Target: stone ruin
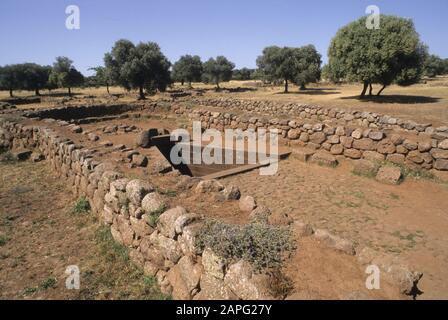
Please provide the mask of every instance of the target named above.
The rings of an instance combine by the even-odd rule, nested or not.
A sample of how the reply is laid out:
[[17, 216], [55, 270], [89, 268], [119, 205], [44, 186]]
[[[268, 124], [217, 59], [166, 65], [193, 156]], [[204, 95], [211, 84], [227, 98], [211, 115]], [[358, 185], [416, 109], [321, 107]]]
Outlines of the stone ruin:
[[[168, 209], [156, 186], [151, 183], [151, 175], [143, 180], [130, 178], [109, 163], [97, 160], [93, 151], [62, 135], [61, 128], [69, 128], [73, 134], [82, 134], [82, 124], [130, 117], [126, 112], [169, 112], [174, 115], [203, 121], [209, 129], [239, 128], [243, 130], [262, 128], [278, 128], [289, 145], [305, 147], [308, 151], [297, 154], [307, 159], [311, 157], [316, 161], [338, 161], [337, 157], [359, 159], [359, 171], [370, 164], [364, 160], [388, 161], [423, 170], [448, 170], [448, 128], [433, 128], [429, 125], [408, 126], [407, 133], [413, 134], [415, 138], [406, 138], [398, 133], [388, 131], [391, 126], [399, 126], [403, 129], [401, 122], [389, 121], [382, 127], [384, 116], [355, 113], [350, 114], [319, 108], [293, 107], [295, 117], [288, 119], [276, 119], [260, 116], [249, 117], [235, 113], [193, 108], [181, 101], [175, 100], [168, 109], [165, 101], [145, 104], [100, 106], [68, 107], [18, 112], [15, 119], [0, 118], [0, 147], [15, 150], [30, 150], [24, 157], [32, 156], [34, 161], [46, 160], [54, 168], [55, 173], [67, 180], [76, 196], [84, 196], [90, 202], [93, 213], [97, 215], [103, 223], [109, 225], [114, 239], [129, 248], [131, 260], [148, 275], [154, 276], [163, 292], [170, 294], [176, 299], [278, 299], [269, 288], [269, 275], [257, 273], [247, 261], [227, 261], [208, 248], [198, 248], [196, 239], [201, 230], [205, 217], [185, 210], [182, 206], [173, 205]], [[311, 237], [320, 243], [339, 252], [356, 257], [360, 265], [378, 264], [403, 295], [413, 295], [422, 274], [411, 269], [395, 258], [380, 257], [368, 248], [356, 248], [353, 242], [284, 216], [268, 218], [267, 223], [280, 223], [286, 225], [299, 237]], [[224, 186], [216, 180], [202, 180], [184, 176], [176, 170], [167, 173], [177, 176], [198, 193], [211, 194], [225, 202], [238, 202], [239, 210], [255, 220], [266, 211], [269, 216], [269, 209], [257, 206], [256, 200], [249, 195], [241, 195], [237, 186]], [[193, 100], [203, 105], [214, 104], [221, 107], [250, 109], [254, 107], [256, 112], [272, 108], [270, 103], [265, 107], [256, 102], [249, 103], [205, 100]], [[156, 223], [148, 224], [148, 216], [159, 210], [163, 211]], [[383, 168], [378, 174], [390, 180], [395, 173]], [[128, 158], [132, 150], [114, 147]], [[319, 122], [318, 115], [325, 117], [325, 122]], [[361, 126], [353, 129], [353, 121]], [[137, 153], [130, 156], [131, 162]]]

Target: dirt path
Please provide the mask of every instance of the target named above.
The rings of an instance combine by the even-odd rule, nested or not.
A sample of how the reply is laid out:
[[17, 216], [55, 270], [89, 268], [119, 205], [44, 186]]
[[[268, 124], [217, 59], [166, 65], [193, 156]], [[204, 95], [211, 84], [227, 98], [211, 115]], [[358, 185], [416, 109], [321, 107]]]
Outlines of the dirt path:
[[400, 186], [389, 186], [378, 183], [372, 179], [353, 175], [347, 165], [335, 169], [306, 164], [294, 159], [289, 159], [280, 163], [278, 173], [274, 176], [260, 176], [257, 170], [240, 175], [224, 179], [224, 183], [235, 183], [241, 188], [242, 194], [252, 194], [259, 203], [268, 206], [273, 212], [285, 212], [295, 219], [310, 223], [319, 228], [327, 229], [345, 238], [354, 240], [361, 246], [367, 245], [378, 251], [401, 256], [418, 270], [424, 272], [424, 276], [419, 287], [425, 293], [419, 298], [426, 299], [448, 299], [448, 237], [446, 233], [448, 226], [448, 186], [424, 180], [418, 181], [409, 179]]
[[[44, 162], [36, 164], [29, 162], [21, 163], [0, 163], [0, 299], [160, 299], [165, 297], [160, 294], [153, 278], [146, 277], [130, 263], [126, 249], [114, 243], [108, 227], [101, 227], [89, 213], [72, 211], [75, 201], [64, 181], [54, 177], [48, 165]], [[80, 270], [80, 290], [66, 290], [65, 283], [67, 276], [64, 272], [69, 265], [77, 265]]]

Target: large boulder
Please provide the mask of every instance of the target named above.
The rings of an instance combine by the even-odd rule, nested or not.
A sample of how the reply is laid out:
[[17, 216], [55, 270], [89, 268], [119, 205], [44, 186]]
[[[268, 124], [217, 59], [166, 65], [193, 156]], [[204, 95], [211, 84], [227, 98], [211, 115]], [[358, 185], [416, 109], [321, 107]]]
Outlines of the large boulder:
[[209, 248], [205, 248], [202, 255], [202, 265], [204, 269], [205, 273], [216, 278], [220, 279], [224, 279], [226, 266], [226, 263], [224, 259], [220, 257], [216, 254]]
[[269, 288], [269, 276], [262, 274], [256, 274], [249, 263], [243, 260], [241, 260], [230, 266], [224, 279], [224, 283], [241, 299], [246, 300], [270, 300], [274, 299]]
[[167, 237], [173, 239], [176, 235], [176, 225], [175, 223], [178, 218], [183, 215], [187, 214], [187, 211], [183, 208], [179, 206], [174, 208], [173, 208], [164, 212], [164, 213], [160, 215], [158, 222], [158, 227], [161, 234]]
[[314, 233], [314, 237], [319, 241], [325, 244], [326, 246], [350, 255], [356, 255], [355, 246], [353, 242], [339, 237], [329, 233], [327, 230], [320, 229], [316, 229]]
[[362, 159], [360, 160], [356, 160], [354, 164], [353, 173], [360, 175], [366, 176], [373, 177], [375, 176], [378, 170], [378, 165], [371, 161]]
[[237, 300], [238, 298], [230, 289], [229, 287], [225, 285], [223, 280], [217, 278], [210, 275], [206, 273], [202, 273], [200, 281], [200, 285], [201, 291], [192, 299], [197, 300]]
[[158, 212], [162, 211], [166, 208], [166, 204], [163, 198], [156, 192], [149, 192], [143, 199], [141, 205], [142, 208], [145, 213], [150, 215], [156, 212]]
[[338, 162], [334, 155], [324, 150], [321, 150], [317, 152], [311, 157], [311, 161], [318, 164], [327, 166], [334, 167], [338, 165]]
[[126, 189], [126, 194], [131, 203], [135, 205], [136, 207], [140, 206], [143, 199], [145, 195], [155, 190], [154, 189], [153, 187], [149, 182], [137, 179], [133, 180], [132, 180], [127, 184]]
[[223, 190], [225, 188], [224, 187], [221, 183], [216, 180], [204, 180], [199, 182], [195, 189], [196, 193], [204, 193], [219, 192]]
[[257, 206], [255, 199], [251, 196], [243, 196], [239, 201], [239, 207], [241, 211], [246, 212], [250, 212], [256, 208]]
[[402, 177], [402, 173], [400, 168], [399, 167], [389, 166], [384, 166], [379, 169], [379, 170], [376, 176], [376, 180], [382, 183], [388, 184], [395, 185], [400, 183]]

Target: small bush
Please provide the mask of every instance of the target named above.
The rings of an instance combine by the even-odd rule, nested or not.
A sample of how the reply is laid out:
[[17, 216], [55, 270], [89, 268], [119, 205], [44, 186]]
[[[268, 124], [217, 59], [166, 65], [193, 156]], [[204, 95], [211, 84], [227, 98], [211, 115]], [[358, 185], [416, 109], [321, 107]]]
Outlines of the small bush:
[[163, 204], [159, 209], [149, 214], [147, 223], [152, 227], [156, 227], [156, 225], [158, 221], [160, 216], [166, 209], [166, 205]]
[[51, 288], [54, 288], [56, 286], [57, 280], [55, 279], [56, 278], [50, 277], [41, 282], [43, 283], [41, 283], [38, 287], [44, 290]]
[[6, 236], [2, 235], [0, 235], [0, 246], [3, 246], [7, 243], [8, 239]]
[[211, 220], [206, 222], [200, 234], [197, 239], [197, 245], [201, 248], [209, 247], [217, 254], [225, 259], [234, 260], [243, 259], [251, 263], [256, 271], [260, 271], [264, 269], [276, 269], [281, 267], [286, 253], [295, 249], [295, 245], [292, 240], [290, 231], [287, 228], [255, 223], [243, 226], [226, 224], [215, 220]]
[[86, 198], [84, 197], [82, 197], [78, 199], [78, 200], [75, 204], [72, 210], [73, 213], [78, 214], [82, 214], [86, 213], [90, 211], [90, 204]]

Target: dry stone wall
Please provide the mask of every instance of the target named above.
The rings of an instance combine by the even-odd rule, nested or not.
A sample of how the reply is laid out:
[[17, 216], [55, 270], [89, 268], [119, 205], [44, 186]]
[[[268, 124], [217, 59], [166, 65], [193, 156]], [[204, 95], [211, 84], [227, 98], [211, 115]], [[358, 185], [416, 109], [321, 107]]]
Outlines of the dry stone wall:
[[[189, 212], [180, 206], [164, 210], [162, 199], [150, 182], [137, 179], [130, 180], [110, 165], [95, 160], [91, 151], [76, 144], [69, 139], [61, 137], [56, 131], [42, 126], [26, 126], [20, 123], [0, 119], [0, 146], [4, 148], [25, 149], [33, 149], [41, 153], [51, 165], [57, 175], [66, 180], [76, 196], [84, 196], [89, 200], [93, 213], [97, 214], [101, 222], [110, 226], [113, 238], [128, 248], [130, 257], [135, 264], [144, 270], [145, 274], [155, 277], [162, 291], [176, 299], [274, 299], [268, 288], [268, 275], [255, 274], [250, 264], [244, 261], [233, 263], [225, 261], [208, 248], [201, 250], [196, 244], [196, 237], [203, 223], [203, 217]], [[149, 217], [152, 213], [162, 210], [157, 223], [151, 223]], [[65, 121], [55, 121], [62, 126], [68, 125]]]
[[439, 128], [431, 134], [423, 131], [401, 133], [390, 130], [370, 127], [356, 127], [345, 125], [336, 125], [330, 122], [324, 123], [320, 122], [314, 123], [303, 118], [282, 119], [263, 116], [240, 115], [235, 113], [210, 111], [205, 108], [192, 108], [183, 104], [177, 104], [172, 109], [177, 114], [184, 115], [192, 120], [201, 121], [204, 128], [212, 128], [223, 130], [228, 128], [245, 130], [272, 129], [278, 129], [282, 137], [289, 140], [292, 146], [305, 147], [335, 156], [343, 156], [350, 159], [366, 159], [376, 161], [388, 161], [400, 165], [404, 165], [414, 170], [433, 170], [448, 171], [448, 128]]
[[232, 109], [237, 109], [255, 113], [259, 113], [276, 116], [281, 115], [292, 116], [320, 122], [327, 121], [336, 122], [342, 125], [353, 126], [361, 126], [376, 129], [399, 129], [414, 133], [424, 133], [429, 134], [440, 133], [444, 134], [445, 138], [448, 138], [448, 126], [434, 127], [429, 123], [419, 123], [409, 120], [404, 120], [394, 117], [366, 111], [348, 111], [335, 108], [327, 108], [315, 105], [308, 105], [296, 103], [283, 103], [265, 100], [264, 101], [224, 98], [191, 98], [189, 101], [197, 105], [218, 107]]
[[[59, 176], [67, 181], [76, 196], [84, 196], [89, 200], [93, 213], [97, 214], [101, 222], [110, 226], [113, 239], [129, 248], [130, 259], [147, 274], [155, 277], [163, 292], [171, 295], [176, 299], [275, 299], [270, 289], [268, 276], [256, 273], [250, 264], [242, 260], [235, 262], [226, 261], [217, 255], [209, 247], [203, 250], [196, 245], [196, 238], [202, 227], [203, 217], [187, 211], [179, 206], [164, 210], [163, 200], [149, 181], [127, 178], [109, 163], [95, 160], [92, 151], [77, 144], [73, 141], [59, 135], [57, 130], [48, 128], [45, 123], [61, 126], [67, 126], [68, 122], [62, 120], [42, 121], [42, 125], [25, 126], [19, 121], [10, 121], [0, 118], [0, 148], [15, 149], [32, 149], [39, 152], [51, 165]], [[326, 246], [350, 255], [356, 255], [360, 264], [377, 263], [392, 280], [398, 284], [401, 293], [411, 295], [423, 274], [413, 271], [401, 263], [387, 257], [383, 258], [367, 249], [356, 250], [352, 242], [333, 235], [324, 230], [314, 230], [311, 226], [296, 221], [292, 226], [298, 237], [311, 236]], [[278, 125], [261, 122], [258, 118], [247, 122], [238, 120], [238, 116], [176, 107], [175, 112], [203, 120], [210, 127], [221, 128], [241, 125], [242, 129], [247, 129], [251, 125], [256, 127]], [[378, 142], [386, 138], [368, 134], [369, 138], [353, 137], [353, 130], [350, 135], [338, 128], [333, 132], [325, 126], [309, 128], [288, 123], [280, 123], [288, 138], [291, 130], [301, 128], [299, 138], [305, 132], [311, 135], [317, 133], [326, 135], [320, 139], [320, 148], [332, 136], [352, 138], [353, 140], [371, 139], [378, 149]], [[217, 182], [203, 181], [196, 186], [198, 192], [221, 192], [226, 199], [239, 199], [239, 190], [235, 191], [235, 186], [221, 187], [216, 190], [208, 186], [221, 185]], [[240, 206], [245, 210], [251, 209], [250, 216], [259, 216], [258, 212], [266, 212], [253, 201], [248, 205], [248, 195], [240, 199]], [[157, 223], [150, 221], [151, 213], [162, 211]], [[395, 148], [400, 145], [410, 145], [403, 141], [398, 144], [391, 141]], [[421, 150], [421, 146], [417, 144], [415, 150]], [[238, 193], [238, 197], [225, 195]], [[341, 141], [332, 145], [342, 144]]]

